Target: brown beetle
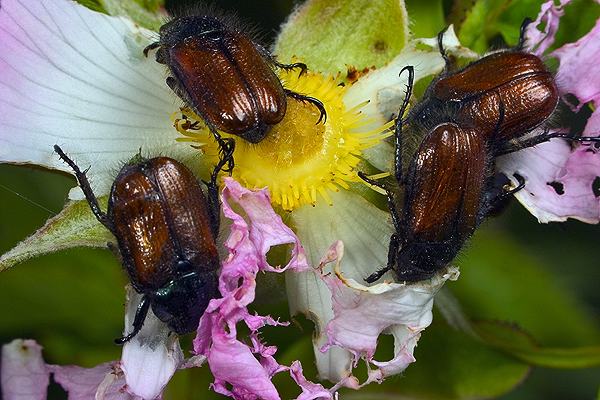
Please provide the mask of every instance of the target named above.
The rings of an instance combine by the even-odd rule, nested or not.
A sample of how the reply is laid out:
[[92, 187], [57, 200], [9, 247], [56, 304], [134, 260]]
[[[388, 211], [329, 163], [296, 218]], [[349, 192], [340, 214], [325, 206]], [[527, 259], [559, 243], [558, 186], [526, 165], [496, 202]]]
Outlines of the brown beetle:
[[445, 71], [431, 83], [424, 95], [424, 100], [410, 112], [408, 120], [415, 124], [423, 124], [426, 131], [439, 123], [451, 120], [463, 127], [471, 127], [486, 135], [494, 135], [496, 141], [506, 141], [520, 137], [544, 123], [554, 111], [558, 103], [559, 95], [553, 76], [539, 57], [533, 54], [523, 51], [525, 29], [531, 21], [527, 18], [522, 25], [519, 45], [515, 48], [492, 53], [472, 63], [457, 71], [451, 71], [452, 64], [446, 54], [442, 44], [443, 30], [438, 36], [438, 45], [441, 53], [446, 62]]
[[[600, 142], [600, 137], [578, 137], [568, 134], [543, 132], [534, 136], [516, 140], [497, 134], [501, 127], [500, 123], [494, 124], [497, 131], [487, 132], [488, 124], [470, 126], [472, 121], [453, 123], [452, 118], [460, 108], [435, 110], [438, 123], [425, 131], [416, 150], [410, 155], [408, 165], [403, 166], [403, 158], [407, 155], [403, 146], [403, 117], [411, 94], [414, 80], [413, 66], [407, 66], [400, 72], [409, 71], [407, 93], [396, 120], [395, 135], [395, 180], [403, 190], [403, 197], [397, 199], [393, 190], [358, 173], [362, 179], [385, 190], [395, 231], [390, 240], [387, 265], [365, 279], [370, 284], [392, 269], [399, 280], [412, 281], [427, 279], [454, 259], [465, 243], [487, 216], [496, 214], [506, 205], [506, 201], [525, 186], [524, 177], [514, 174], [519, 186], [513, 188], [509, 187], [510, 180], [505, 176], [494, 172], [494, 161], [497, 156], [517, 151], [558, 137], [571, 140]], [[427, 125], [417, 121], [412, 121], [409, 113], [408, 126], [422, 132]], [[528, 131], [534, 128], [525, 125], [524, 129]], [[430, 100], [426, 98], [424, 102], [431, 106]], [[397, 200], [403, 201], [401, 205], [397, 206]], [[540, 124], [532, 119], [531, 123]], [[502, 115], [497, 116], [502, 122]]]
[[176, 18], [162, 26], [160, 30], [160, 40], [146, 47], [145, 54], [152, 49], [158, 48], [155, 60], [169, 67], [171, 74], [167, 79], [167, 85], [177, 94], [203, 119], [216, 137], [220, 140], [217, 130], [237, 135], [252, 143], [259, 143], [266, 135], [269, 127], [280, 122], [286, 113], [288, 96], [301, 101], [307, 101], [315, 105], [320, 111], [320, 117], [317, 122], [325, 122], [326, 114], [324, 106], [318, 99], [300, 94], [284, 88], [272, 67], [287, 69], [300, 68], [302, 72], [306, 71], [306, 65], [301, 63], [289, 64], [278, 63], [268, 51], [253, 41], [240, 29], [226, 19], [207, 15], [195, 15]]
[[101, 210], [84, 172], [65, 154], [59, 146], [55, 145], [54, 150], [74, 171], [80, 186], [95, 216], [117, 239], [118, 251], [134, 289], [143, 296], [136, 313], [131, 333], [114, 341], [119, 344], [127, 342], [141, 330], [150, 306], [156, 316], [178, 334], [185, 334], [198, 328], [199, 320], [211, 299], [219, 296], [217, 270], [221, 267], [215, 241], [218, 235], [220, 208], [218, 198], [217, 175], [233, 152], [232, 146], [223, 150], [224, 156], [215, 169], [208, 184], [208, 200], [192, 172], [175, 160], [164, 157], [145, 159], [140, 158], [123, 167], [113, 183], [106, 213]]

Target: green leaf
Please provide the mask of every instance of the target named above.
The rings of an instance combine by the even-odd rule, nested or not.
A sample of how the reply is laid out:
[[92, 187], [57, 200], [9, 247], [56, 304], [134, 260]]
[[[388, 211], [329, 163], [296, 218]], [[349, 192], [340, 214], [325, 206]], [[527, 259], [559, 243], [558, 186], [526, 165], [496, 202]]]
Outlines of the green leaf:
[[406, 0], [406, 6], [410, 19], [412, 22], [410, 26], [412, 35], [417, 38], [434, 37], [447, 25], [444, 18], [444, 11], [442, 1], [440, 0], [425, 1], [421, 0]]
[[161, 10], [162, 0], [95, 0], [99, 1], [108, 14], [112, 15], [129, 17], [133, 21], [146, 28], [152, 30], [157, 31], [163, 23], [166, 16]]
[[282, 61], [289, 61], [296, 58], [307, 64], [309, 68], [325, 73], [333, 74], [346, 71], [350, 66], [360, 70], [373, 66], [379, 67], [384, 65], [395, 57], [404, 47], [408, 40], [408, 20], [403, 0], [382, 0], [375, 2], [368, 0], [347, 1], [343, 0], [308, 0], [293, 13], [283, 26], [276, 43], [274, 52]]
[[494, 322], [478, 322], [475, 326], [478, 336], [488, 344], [497, 348], [531, 365], [550, 368], [587, 368], [600, 366], [600, 346], [593, 346], [569, 348], [546, 348], [537, 346], [534, 341], [516, 326]]
[[[508, 237], [503, 231], [483, 228], [478, 231], [469, 247], [456, 262], [461, 267], [461, 278], [449, 287], [459, 300], [466, 314], [475, 319], [512, 321], [516, 323], [526, 331], [532, 334], [541, 345], [555, 347], [569, 347], [595, 345], [600, 339], [600, 331], [597, 322], [568, 290], [566, 286], [561, 284], [538, 259], [529, 255], [529, 247]], [[568, 271], [568, 265], [564, 265], [563, 270]]]
[[[92, 213], [87, 202], [82, 200], [70, 203], [56, 216], [48, 220], [44, 226], [12, 249], [0, 257], [0, 272], [30, 258], [64, 249], [80, 246], [95, 247], [106, 247], [107, 242], [114, 241], [114, 237], [100, 224]], [[102, 208], [106, 208], [107, 196], [99, 199]]]

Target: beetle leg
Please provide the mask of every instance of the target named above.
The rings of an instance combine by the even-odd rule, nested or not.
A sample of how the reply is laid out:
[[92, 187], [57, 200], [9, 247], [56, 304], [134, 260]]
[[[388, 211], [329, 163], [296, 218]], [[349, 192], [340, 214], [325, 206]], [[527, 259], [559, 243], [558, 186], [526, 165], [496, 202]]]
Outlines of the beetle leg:
[[321, 121], [325, 124], [327, 119], [327, 114], [325, 108], [323, 104], [319, 99], [309, 96], [294, 92], [288, 89], [284, 89], [287, 96], [291, 97], [297, 100], [304, 102], [309, 102], [313, 104], [320, 112], [320, 116], [316, 123], [317, 126]]
[[84, 194], [92, 212], [98, 220], [101, 223], [112, 233], [114, 233], [114, 228], [107, 216], [101, 209], [97, 199], [86, 176], [87, 168], [85, 171], [81, 171], [74, 161], [68, 157], [58, 145], [54, 145], [54, 151], [58, 154], [62, 161], [66, 163], [74, 172], [80, 187]]
[[306, 64], [302, 63], [283, 64], [278, 62], [273, 59], [272, 61], [275, 66], [281, 69], [287, 70], [291, 70], [299, 68], [300, 70], [299, 76], [301, 76], [306, 73], [307, 69], [307, 68]]
[[520, 30], [519, 41], [516, 47], [516, 49], [520, 51], [524, 49], [525, 44], [526, 40], [525, 36], [527, 27], [533, 22], [530, 18], [526, 17], [523, 21], [521, 25]]
[[154, 42], [150, 44], [143, 49], [143, 53], [145, 57], [148, 57], [149, 50], [150, 51], [160, 47], [160, 43], [158, 42]]
[[400, 241], [399, 237], [395, 232], [390, 238], [388, 253], [388, 259], [386, 267], [380, 269], [375, 272], [364, 279], [368, 283], [372, 283], [378, 280], [387, 272], [394, 269], [396, 261], [396, 257], [399, 249]]
[[220, 213], [219, 190], [217, 182], [219, 172], [222, 171], [225, 164], [233, 164], [233, 155], [235, 147], [235, 141], [229, 137], [225, 139], [222, 139], [224, 148], [221, 148], [222, 156], [218, 163], [215, 167], [211, 175], [211, 178], [209, 182], [204, 181], [204, 183], [207, 187], [208, 191], [209, 212], [211, 221], [211, 227], [214, 238], [218, 236], [220, 225]]
[[445, 68], [444, 72], [446, 72], [450, 71], [452, 64], [452, 62], [448, 56], [443, 44], [443, 38], [445, 34], [449, 27], [445, 27], [443, 30], [438, 33], [437, 38], [438, 48], [439, 52], [445, 63]]
[[559, 138], [571, 141], [582, 142], [588, 142], [595, 143], [597, 146], [600, 145], [600, 137], [591, 137], [577, 136], [572, 134], [568, 134], [560, 132], [550, 132], [546, 128], [542, 134], [526, 139], [509, 141], [495, 151], [493, 155], [497, 156], [504, 155], [537, 145], [548, 141], [555, 138]]
[[507, 187], [511, 182], [505, 174], [500, 173], [491, 177], [487, 184], [487, 186], [477, 218], [477, 224], [479, 224], [487, 217], [500, 214], [508, 204], [510, 197], [525, 187], [525, 179], [520, 175], [515, 173], [513, 176], [517, 179], [518, 183], [517, 187], [507, 188]]
[[119, 345], [123, 345], [130, 340], [136, 335], [137, 335], [143, 326], [145, 320], [149, 309], [150, 303], [144, 294], [140, 303], [137, 308], [133, 324], [133, 331], [129, 334], [119, 338], [115, 339], [114, 342]]
[[399, 74], [400, 76], [404, 71], [408, 71], [409, 75], [404, 99], [396, 119], [394, 135], [395, 139], [395, 160], [394, 164], [395, 168], [395, 178], [398, 183], [402, 182], [403, 175], [402, 156], [402, 142], [403, 116], [408, 106], [410, 98], [411, 97], [414, 83], [414, 67], [409, 65], [402, 68]]

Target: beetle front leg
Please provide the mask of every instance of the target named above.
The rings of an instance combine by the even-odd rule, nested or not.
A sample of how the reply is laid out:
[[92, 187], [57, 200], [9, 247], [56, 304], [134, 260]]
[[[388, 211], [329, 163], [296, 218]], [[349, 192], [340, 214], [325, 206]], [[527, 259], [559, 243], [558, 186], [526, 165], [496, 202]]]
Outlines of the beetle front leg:
[[54, 145], [54, 151], [58, 154], [62, 161], [66, 163], [74, 172], [80, 187], [84, 194], [92, 212], [100, 223], [101, 223], [112, 233], [114, 233], [114, 228], [107, 216], [101, 209], [98, 201], [87, 178], [86, 174], [87, 170], [81, 171], [74, 161], [68, 157], [58, 145]]
[[591, 137], [577, 136], [560, 132], [550, 132], [546, 128], [543, 133], [539, 135], [530, 138], [518, 140], [512, 140], [499, 147], [493, 154], [497, 156], [508, 154], [543, 143], [555, 138], [559, 138], [571, 141], [582, 142], [595, 143], [596, 145], [600, 145], [600, 137]]
[[388, 252], [388, 259], [386, 267], [383, 268], [370, 275], [364, 279], [367, 283], [372, 283], [378, 280], [387, 272], [395, 268], [397, 255], [399, 249], [400, 243], [400, 239], [397, 233], [394, 233], [390, 238], [390, 242]]
[[119, 345], [123, 345], [130, 340], [136, 335], [137, 335], [143, 326], [145, 320], [150, 306], [150, 302], [145, 294], [137, 308], [133, 324], [133, 331], [129, 334], [119, 338], [115, 339], [114, 342]]
[[320, 116], [316, 123], [317, 126], [321, 121], [325, 124], [327, 119], [327, 114], [325, 108], [323, 104], [319, 99], [309, 96], [294, 92], [288, 89], [284, 89], [287, 96], [291, 97], [297, 100], [304, 102], [309, 102], [313, 104], [320, 112]]

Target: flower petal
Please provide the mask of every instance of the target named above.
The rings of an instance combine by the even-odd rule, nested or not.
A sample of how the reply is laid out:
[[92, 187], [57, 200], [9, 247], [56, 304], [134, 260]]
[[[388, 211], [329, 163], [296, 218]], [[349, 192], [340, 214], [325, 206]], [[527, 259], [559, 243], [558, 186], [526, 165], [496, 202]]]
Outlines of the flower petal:
[[600, 64], [599, 60], [600, 48], [600, 18], [593, 29], [587, 34], [576, 42], [567, 44], [553, 52], [552, 55], [559, 59], [560, 63], [556, 78], [559, 89], [562, 95], [569, 93], [575, 95], [580, 102], [580, 106], [590, 101], [594, 101], [597, 107], [600, 105]]
[[[124, 374], [129, 391], [145, 399], [154, 399], [158, 397], [175, 372], [183, 363], [183, 355], [177, 335], [170, 334], [170, 330], [167, 325], [154, 316], [153, 311], [149, 310], [143, 326], [139, 333], [123, 346], [121, 368]], [[142, 296], [130, 287], [128, 287], [127, 311], [125, 315], [125, 334], [131, 329], [137, 308]]]
[[[499, 158], [497, 162], [497, 168], [511, 178], [516, 173], [525, 178], [526, 184], [524, 188], [514, 195], [542, 224], [553, 221], [564, 221], [571, 218], [590, 223], [598, 223], [600, 219], [600, 155], [595, 147], [588, 145], [579, 145], [573, 152], [568, 142], [558, 139]], [[597, 110], [588, 122], [588, 126], [595, 123], [596, 129], [600, 129], [600, 114]]]
[[27, 399], [34, 400], [45, 400], [46, 398], [50, 372], [47, 367], [42, 357], [42, 347], [32, 340], [15, 339], [10, 343], [3, 346], [0, 373], [2, 392], [2, 398], [6, 400], [23, 400]]
[[[280, 398], [271, 380], [274, 374], [288, 369], [275, 360], [276, 347], [265, 345], [259, 338], [259, 329], [266, 325], [274, 326], [287, 324], [279, 322], [269, 316], [251, 315], [247, 308], [255, 299], [256, 275], [259, 271], [272, 272], [282, 272], [286, 270], [303, 270], [308, 268], [306, 257], [298, 239], [273, 210], [267, 190], [251, 191], [244, 188], [231, 178], [226, 178], [221, 198], [225, 217], [231, 220], [231, 232], [225, 244], [230, 254], [223, 264], [219, 280], [219, 287], [222, 298], [212, 300], [201, 319], [194, 345], [195, 353], [205, 355], [215, 380], [212, 388], [219, 393], [239, 399], [259, 399], [276, 400]], [[266, 255], [271, 247], [280, 244], [292, 244], [290, 262], [283, 268], [276, 268], [267, 264]], [[237, 339], [237, 325], [242, 321], [250, 331], [251, 345], [243, 343]], [[243, 215], [239, 214], [239, 209], [243, 210]]]
[[[328, 252], [330, 244], [341, 239], [346, 247], [344, 266], [345, 274], [357, 280], [361, 280], [386, 264], [386, 258], [390, 236], [393, 232], [388, 213], [380, 210], [360, 196], [346, 191], [331, 194], [334, 206], [330, 206], [321, 200], [315, 207], [306, 206], [295, 210], [292, 216], [297, 229], [297, 233], [308, 252], [311, 264], [317, 266], [320, 262], [319, 256]], [[349, 377], [351, 356], [347, 351], [335, 347], [324, 353], [319, 350], [326, 342], [325, 330], [327, 323], [334, 317], [330, 291], [322, 280], [318, 271], [309, 270], [304, 272], [290, 272], [285, 275], [291, 314], [303, 313], [315, 323], [316, 334], [313, 339], [318, 371], [321, 378], [337, 382]]]
[[330, 390], [325, 389], [322, 385], [313, 383], [307, 380], [304, 376], [302, 367], [299, 361], [294, 361], [290, 367], [290, 373], [295, 382], [301, 387], [302, 393], [298, 396], [296, 400], [305, 400], [328, 399], [333, 399], [334, 397], [330, 391]]
[[[70, 0], [3, 0], [0, 10], [0, 162], [31, 163], [65, 171], [73, 172], [53, 154], [53, 145], [58, 144], [84, 168], [92, 165], [90, 172], [92, 183], [98, 194], [107, 193], [112, 181], [113, 171], [139, 151], [155, 153], [172, 145], [177, 134], [171, 125], [169, 114], [176, 109], [177, 100], [164, 83], [164, 68], [152, 59], [143, 57], [142, 50], [153, 34], [124, 18], [112, 17], [92, 11]], [[181, 151], [188, 151], [188, 146], [179, 146]]]
[[48, 366], [53, 373], [54, 380], [63, 387], [63, 389], [68, 392], [68, 400], [87, 400], [91, 399], [106, 400], [136, 400], [141, 398], [131, 394], [126, 390], [125, 383], [122, 372], [116, 363], [104, 363], [92, 368], [85, 368], [77, 366], [64, 366], [50, 365]]
[[[344, 277], [341, 270], [341, 263], [344, 247], [341, 242], [336, 242], [330, 249], [336, 262], [335, 273], [324, 276], [325, 281], [331, 291], [335, 316], [327, 325], [328, 342], [323, 351], [334, 345], [350, 351], [354, 356], [354, 364], [361, 358], [380, 369], [369, 370], [369, 377], [364, 384], [374, 381], [381, 382], [385, 377], [400, 373], [411, 363], [415, 361], [413, 351], [422, 331], [432, 323], [432, 309], [434, 296], [447, 279], [457, 280], [459, 271], [453, 266], [439, 272], [429, 280], [411, 284], [386, 282], [367, 287], [350, 278]], [[382, 333], [391, 333], [395, 340], [394, 357], [389, 361], [384, 362], [373, 360], [377, 346], [378, 337]], [[360, 324], [355, 323], [360, 320]]]
[[[554, 43], [556, 33], [558, 29], [560, 19], [564, 14], [563, 8], [572, 0], [561, 0], [558, 6], [554, 4], [554, 0], [550, 0], [542, 4], [540, 13], [538, 15], [537, 19], [528, 26], [525, 34], [526, 44], [529, 50], [534, 54], [540, 56]], [[539, 25], [543, 25], [543, 32], [538, 29]]]

